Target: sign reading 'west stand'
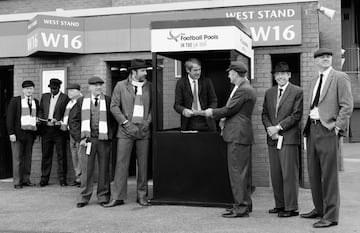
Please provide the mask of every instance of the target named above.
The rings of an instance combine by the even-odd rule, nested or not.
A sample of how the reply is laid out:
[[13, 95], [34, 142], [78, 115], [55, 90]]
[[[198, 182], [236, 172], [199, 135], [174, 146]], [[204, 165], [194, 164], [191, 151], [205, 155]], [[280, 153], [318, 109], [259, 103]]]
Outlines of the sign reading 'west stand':
[[44, 52], [56, 52], [60, 51], [66, 53], [84, 53], [84, 24], [83, 19], [41, 15], [38, 15], [30, 21], [28, 25], [27, 48], [28, 55], [41, 51]]

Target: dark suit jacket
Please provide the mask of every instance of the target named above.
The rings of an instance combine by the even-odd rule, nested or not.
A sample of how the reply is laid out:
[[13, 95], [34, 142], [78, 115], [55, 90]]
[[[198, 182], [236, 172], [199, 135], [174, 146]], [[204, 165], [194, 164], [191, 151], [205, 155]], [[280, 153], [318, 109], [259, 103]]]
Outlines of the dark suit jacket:
[[[6, 123], [9, 136], [10, 135], [15, 134], [17, 138], [22, 139], [25, 137], [25, 130], [21, 130], [21, 120], [20, 122], [21, 114], [21, 96], [16, 96], [11, 99], [9, 104], [8, 107], [6, 118]], [[38, 116], [39, 112], [39, 102], [38, 100], [34, 98], [34, 99], [36, 105], [37, 111], [36, 115]], [[33, 131], [27, 131], [33, 133], [35, 137], [37, 132]]]
[[[300, 129], [299, 124], [302, 117], [303, 111], [303, 93], [302, 89], [290, 83], [289, 83], [284, 93], [283, 94], [279, 104], [277, 118], [275, 118], [276, 106], [278, 91], [278, 86], [274, 86], [266, 91], [263, 105], [262, 118], [262, 122], [266, 129], [270, 126], [274, 126], [280, 124], [283, 129], [278, 133], [284, 136], [283, 144], [300, 144]], [[273, 146], [276, 142], [276, 140], [272, 140], [268, 135], [267, 138], [267, 143]]]
[[[175, 100], [174, 107], [175, 111], [181, 114], [181, 130], [187, 130], [189, 120], [190, 119], [182, 115], [183, 110], [187, 108], [187, 109], [191, 109], [193, 101], [193, 96], [190, 84], [187, 76], [186, 76], [177, 81], [175, 92]], [[217, 99], [213, 85], [211, 79], [202, 77], [198, 81], [198, 90], [199, 99], [202, 110], [209, 108], [217, 108]], [[209, 118], [207, 122], [209, 127], [216, 129], [215, 122]]]
[[[80, 97], [77, 101], [77, 102], [73, 107], [69, 113], [69, 122], [68, 120], [69, 127], [69, 131], [71, 136], [75, 141], [80, 142], [82, 138], [81, 137], [81, 113], [82, 105], [84, 97]], [[105, 95], [105, 99], [107, 112], [107, 116], [108, 136], [108, 140], [111, 140], [113, 136], [114, 132], [116, 128], [114, 117], [112, 115], [110, 111], [110, 105], [111, 101], [110, 97]]]
[[[325, 83], [319, 99], [318, 107], [320, 118], [322, 125], [330, 130], [334, 130], [335, 126], [341, 129], [339, 134], [346, 137], [349, 122], [353, 109], [353, 99], [351, 91], [350, 81], [346, 73], [332, 69], [329, 74]], [[304, 130], [304, 134], [306, 137], [310, 124], [309, 117], [310, 111], [310, 107], [306, 114], [307, 120]], [[317, 77], [311, 82], [309, 105], [307, 106], [311, 106], [312, 98], [314, 87], [316, 83]]]
[[223, 131], [223, 138], [225, 142], [233, 142], [241, 144], [248, 145], [252, 144], [254, 139], [253, 135], [252, 124], [251, 116], [256, 102], [256, 94], [254, 88], [250, 84], [248, 80], [243, 80], [239, 85], [238, 89], [237, 89], [227, 105], [221, 108], [213, 109], [213, 114], [214, 118], [218, 119], [226, 117], [226, 119]]
[[[57, 121], [61, 121], [63, 118], [65, 112], [66, 106], [69, 101], [69, 100], [68, 96], [61, 92], [55, 107], [53, 116]], [[43, 119], [48, 119], [49, 109], [50, 103], [51, 93], [43, 93], [40, 102], [39, 117]]]

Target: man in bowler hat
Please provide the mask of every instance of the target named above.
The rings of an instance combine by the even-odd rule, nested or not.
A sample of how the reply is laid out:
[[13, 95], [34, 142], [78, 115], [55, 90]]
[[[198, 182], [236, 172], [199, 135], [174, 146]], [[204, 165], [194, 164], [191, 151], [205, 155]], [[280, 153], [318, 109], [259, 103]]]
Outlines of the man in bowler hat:
[[228, 169], [234, 202], [233, 207], [221, 215], [226, 218], [248, 217], [250, 212], [252, 211], [251, 188], [251, 148], [253, 143], [252, 114], [256, 100], [256, 94], [254, 89], [247, 78], [247, 73], [248, 69], [244, 63], [237, 61], [232, 62], [227, 70], [230, 82], [235, 85], [225, 106], [221, 108], [209, 109], [205, 110], [206, 117], [213, 117], [220, 120], [220, 127], [222, 131], [223, 140], [227, 143], [227, 151]]
[[320, 48], [314, 54], [315, 64], [318, 72], [316, 78], [313, 79], [311, 83], [309, 107], [306, 113], [307, 119], [304, 131], [304, 137], [306, 137], [308, 170], [313, 202], [315, 208], [311, 211], [307, 213], [301, 214], [301, 217], [312, 219], [320, 218], [321, 219], [313, 224], [314, 228], [332, 227], [338, 224], [340, 203], [337, 160], [338, 145], [340, 136], [346, 136], [347, 129], [353, 108], [353, 100], [351, 90], [350, 81], [346, 73], [335, 70], [332, 66], [332, 52], [326, 48]]
[[39, 117], [42, 123], [42, 148], [41, 179], [39, 184], [41, 188], [48, 185], [51, 172], [53, 153], [54, 145], [57, 153], [58, 173], [58, 178], [61, 186], [66, 186], [67, 184], [66, 178], [67, 172], [67, 165], [65, 144], [66, 134], [60, 128], [61, 122], [63, 119], [67, 103], [69, 102], [68, 96], [60, 91], [60, 87], [62, 83], [60, 79], [52, 78], [49, 83], [50, 92], [42, 94], [40, 102]]
[[291, 73], [288, 64], [282, 61], [276, 64], [273, 73], [277, 85], [272, 87], [266, 91], [263, 106], [262, 117], [262, 121], [266, 131], [270, 165], [271, 179], [273, 188], [275, 203], [275, 208], [269, 210], [269, 213], [278, 215], [278, 217], [287, 217], [298, 216], [298, 185], [299, 163], [299, 154], [298, 147], [300, 144], [300, 121], [302, 117], [303, 105], [303, 93], [301, 88], [290, 83]]
[[151, 108], [151, 83], [146, 80], [147, 70], [148, 65], [144, 60], [136, 59], [131, 61], [130, 73], [128, 79], [118, 82], [115, 87], [113, 92], [111, 104], [111, 110], [119, 125], [117, 135], [118, 140], [117, 149], [117, 157], [114, 180], [114, 184], [112, 192], [112, 201], [104, 207], [111, 207], [124, 204], [124, 201], [127, 197], [127, 182], [130, 159], [132, 150], [136, 143], [136, 156], [138, 168], [137, 177], [137, 202], [144, 207], [149, 205], [147, 197], [147, 173], [149, 145], [150, 138]]
[[10, 101], [7, 112], [6, 123], [12, 149], [13, 167], [13, 178], [14, 188], [19, 189], [25, 186], [33, 186], [30, 179], [32, 156], [32, 150], [37, 130], [37, 123], [36, 119], [39, 111], [39, 101], [33, 97], [33, 94], [35, 85], [31, 80], [27, 80], [22, 83], [22, 88], [23, 94], [19, 96], [13, 97]]

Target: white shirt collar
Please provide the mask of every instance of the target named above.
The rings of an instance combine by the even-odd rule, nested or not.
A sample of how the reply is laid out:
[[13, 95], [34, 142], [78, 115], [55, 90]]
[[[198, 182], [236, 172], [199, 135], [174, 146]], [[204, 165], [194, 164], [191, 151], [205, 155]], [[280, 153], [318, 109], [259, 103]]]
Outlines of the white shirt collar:
[[284, 93], [289, 84], [289, 80], [285, 85], [281, 87], [279, 86], [278, 85], [278, 90], [281, 89], [284, 91], [281, 93]]
[[326, 79], [327, 78], [329, 74], [332, 69], [331, 65], [330, 67], [323, 72], [319, 72], [319, 77], [321, 73], [322, 75], [323, 73], [323, 79]]

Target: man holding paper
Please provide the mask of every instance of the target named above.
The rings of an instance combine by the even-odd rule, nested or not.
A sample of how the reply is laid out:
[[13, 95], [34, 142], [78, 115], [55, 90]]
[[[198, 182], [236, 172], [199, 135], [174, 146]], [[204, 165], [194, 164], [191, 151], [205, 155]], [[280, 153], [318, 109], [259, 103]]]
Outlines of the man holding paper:
[[81, 208], [87, 205], [92, 195], [95, 169], [95, 156], [97, 156], [98, 164], [98, 174], [97, 197], [101, 206], [103, 206], [109, 202], [110, 196], [110, 170], [109, 170], [111, 146], [111, 142], [113, 134], [114, 121], [110, 110], [110, 104], [111, 100], [109, 96], [104, 95], [102, 90], [104, 82], [100, 77], [95, 76], [88, 79], [90, 93], [89, 95], [79, 98], [74, 107], [77, 111], [71, 111], [69, 117], [69, 123], [70, 133], [74, 140], [80, 142], [80, 144], [86, 152], [81, 154], [81, 191], [77, 207]]
[[278, 85], [271, 88], [266, 91], [263, 106], [262, 117], [262, 121], [267, 133], [267, 140], [269, 155], [271, 178], [275, 201], [275, 208], [268, 210], [272, 214], [278, 214], [278, 217], [287, 217], [298, 216], [298, 184], [299, 162], [299, 154], [298, 147], [300, 144], [300, 129], [299, 124], [302, 116], [303, 108], [303, 93], [300, 88], [290, 83], [291, 73], [287, 62], [278, 62], [273, 71], [275, 79]]
[[201, 76], [201, 64], [199, 60], [194, 58], [191, 58], [185, 62], [185, 67], [187, 75], [178, 80], [175, 91], [175, 100], [174, 107], [175, 111], [181, 114], [181, 130], [215, 131], [216, 131], [216, 125], [214, 119], [205, 117], [204, 110], [208, 108], [217, 108], [217, 99], [211, 79], [207, 78]]

